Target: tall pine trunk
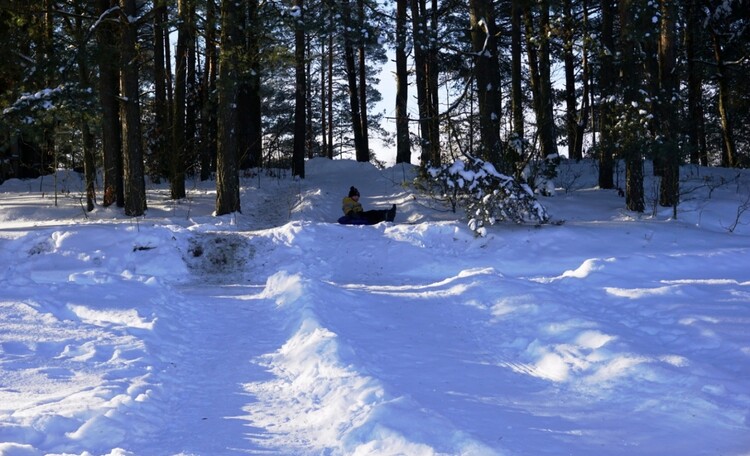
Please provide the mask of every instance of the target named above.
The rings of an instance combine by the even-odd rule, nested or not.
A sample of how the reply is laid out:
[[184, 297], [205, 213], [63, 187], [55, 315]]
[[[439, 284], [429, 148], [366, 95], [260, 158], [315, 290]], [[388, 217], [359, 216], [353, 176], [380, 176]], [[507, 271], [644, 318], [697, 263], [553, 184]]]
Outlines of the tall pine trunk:
[[121, 59], [120, 74], [122, 95], [121, 106], [122, 112], [124, 196], [124, 210], [126, 215], [133, 216], [140, 216], [144, 214], [146, 206], [142, 135], [141, 130], [140, 99], [140, 90], [138, 68], [137, 39], [138, 35], [137, 24], [134, 20], [138, 15], [137, 11], [136, 0], [120, 0], [120, 5], [123, 13], [121, 17], [122, 25], [121, 46], [120, 55]]
[[512, 0], [511, 11], [511, 98], [512, 130], [515, 137], [515, 147], [511, 148], [513, 155], [512, 159], [509, 157], [508, 161], [513, 161], [516, 165], [525, 152], [525, 142], [524, 137], [525, 133], [523, 93], [522, 52], [523, 54], [522, 41], [522, 0]]
[[[368, 162], [370, 157], [367, 147], [367, 142], [364, 137], [363, 126], [361, 115], [360, 94], [358, 88], [357, 67], [355, 59], [354, 47], [352, 35], [353, 31], [352, 25], [349, 22], [344, 33], [344, 48], [349, 97], [350, 101], [350, 114], [352, 125], [352, 132], [354, 137], [354, 141], [356, 160], [360, 162]], [[344, 13], [345, 20], [351, 20], [352, 16], [352, 10], [349, 0], [343, 0]]]
[[638, 17], [642, 10], [640, 2], [645, 0], [622, 0], [619, 5], [619, 14], [621, 27], [620, 36], [620, 83], [623, 90], [623, 112], [621, 120], [623, 127], [619, 132], [618, 138], [626, 168], [626, 184], [625, 193], [627, 209], [636, 212], [644, 212], [645, 206], [643, 184], [643, 157], [641, 148], [643, 144], [643, 138], [640, 128], [641, 120], [637, 108], [642, 102], [641, 88], [643, 83], [643, 64], [641, 54], [642, 44], [639, 39], [641, 33], [645, 33], [646, 29], [639, 27]]
[[409, 134], [408, 101], [408, 78], [406, 44], [406, 40], [407, 0], [397, 0], [396, 29], [396, 77], [397, 83], [395, 112], [396, 114], [396, 130], [397, 150], [396, 163], [410, 163], [411, 159], [411, 151]]
[[236, 107], [238, 99], [238, 80], [240, 76], [240, 57], [243, 47], [243, 28], [244, 6], [234, 0], [222, 0], [221, 7], [221, 44], [219, 58], [219, 74], [217, 85], [219, 94], [218, 105], [218, 140], [216, 182], [217, 188], [217, 196], [215, 214], [219, 216], [236, 212], [240, 212], [239, 173], [239, 146], [237, 132], [239, 127]]
[[260, 52], [259, 45], [260, 36], [258, 11], [259, 7], [259, 0], [249, 0], [249, 25], [248, 30], [249, 34], [247, 46], [248, 52], [250, 56], [251, 68], [249, 90], [249, 122], [248, 126], [249, 132], [249, 142], [248, 149], [249, 161], [248, 163], [249, 167], [261, 167], [263, 164], [263, 148], [262, 113], [261, 80], [262, 69], [260, 60], [258, 57]]
[[684, 42], [685, 42], [688, 102], [687, 142], [689, 146], [690, 162], [694, 164], [708, 165], [708, 156], [706, 142], [703, 100], [703, 76], [704, 68], [697, 56], [697, 51], [701, 35], [701, 12], [699, 0], [687, 0], [685, 35]]
[[677, 94], [677, 88], [679, 84], [675, 70], [676, 66], [676, 32], [677, 6], [670, 0], [660, 0], [661, 24], [659, 47], [659, 107], [659, 135], [662, 142], [660, 146], [663, 163], [663, 171], [660, 186], [659, 204], [666, 207], [676, 207], [679, 199], [679, 176], [680, 156], [678, 131], [679, 131], [677, 115], [673, 107]]
[[118, 5], [117, 0], [97, 0], [97, 12], [102, 19], [110, 19], [100, 21], [96, 31], [96, 36], [98, 47], [97, 61], [99, 69], [98, 87], [99, 91], [99, 102], [102, 110], [101, 123], [101, 137], [103, 156], [103, 171], [104, 177], [102, 203], [105, 207], [115, 204], [119, 207], [124, 206], [124, 194], [122, 172], [121, 128], [118, 103], [119, 91], [119, 45], [118, 41], [119, 31], [113, 22]]
[[736, 163], [736, 150], [732, 118], [729, 109], [729, 96], [730, 92], [728, 70], [724, 56], [722, 39], [718, 32], [711, 30], [711, 36], [716, 67], [716, 77], [718, 88], [718, 106], [722, 138], [722, 143], [721, 166], [726, 167], [734, 167]]
[[614, 15], [613, 0], [601, 0], [600, 5], [601, 23], [600, 32], [602, 48], [600, 57], [601, 63], [599, 78], [599, 119], [600, 135], [598, 155], [598, 184], [601, 189], [611, 189], [615, 187], [614, 178], [614, 160], [616, 139], [614, 132], [614, 126], [616, 122], [615, 105], [614, 99], [616, 82], [616, 73], [614, 56], [616, 52], [613, 33]]
[[478, 98], [481, 150], [480, 157], [491, 163], [504, 172], [513, 172], [513, 164], [503, 162], [501, 158], [500, 121], [502, 113], [501, 98], [501, 78], [498, 63], [498, 52], [495, 38], [497, 34], [492, 0], [470, 0], [470, 25], [475, 65], [475, 73]]
[[203, 133], [203, 139], [200, 160], [201, 167], [200, 176], [201, 181], [207, 181], [215, 169], [215, 160], [217, 148], [217, 118], [216, 81], [218, 61], [217, 56], [218, 50], [215, 44], [216, 38], [216, 6], [214, 0], [207, 0], [206, 4], [205, 47], [205, 64], [201, 90], [202, 96], [202, 107], [201, 126]]
[[190, 0], [178, 0], [178, 23], [177, 27], [178, 33], [175, 54], [175, 72], [172, 141], [172, 147], [170, 159], [170, 190], [172, 199], [185, 198], [185, 166], [187, 154], [186, 118], [187, 110], [187, 79], [188, 51], [190, 38]]
[[294, 127], [294, 136], [292, 166], [292, 174], [301, 178], [305, 178], [305, 167], [306, 119], [306, 95], [307, 89], [305, 59], [305, 51], [306, 47], [304, 25], [304, 0], [295, 0], [294, 4], [299, 10], [299, 14], [296, 18], [295, 27], [295, 100]]
[[151, 172], [152, 176], [164, 177], [169, 175], [169, 152], [171, 148], [171, 136], [172, 127], [169, 123], [169, 106], [167, 102], [167, 83], [165, 53], [165, 37], [168, 26], [166, 0], [157, 0], [154, 4], [153, 14], [154, 32], [154, 57], [153, 61], [154, 77], [154, 116], [156, 135], [153, 146], [156, 168]]

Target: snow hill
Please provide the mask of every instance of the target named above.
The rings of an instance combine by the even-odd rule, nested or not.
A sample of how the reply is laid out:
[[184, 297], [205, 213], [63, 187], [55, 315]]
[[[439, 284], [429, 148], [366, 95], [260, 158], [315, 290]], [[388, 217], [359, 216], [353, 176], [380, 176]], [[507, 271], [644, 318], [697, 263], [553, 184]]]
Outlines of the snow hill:
[[[458, 216], [412, 191], [413, 168], [396, 166], [381, 171], [368, 164], [317, 159], [307, 162], [306, 179], [297, 181], [277, 171], [242, 178], [242, 214], [213, 217], [214, 183], [189, 182], [189, 198], [170, 202], [166, 185], [149, 184], [147, 216], [132, 220], [113, 207], [83, 213], [81, 176], [68, 171], [33, 181], [10, 180], [0, 186], [0, 455], [374, 455], [750, 455], [750, 172], [690, 167], [683, 168], [683, 198], [677, 215], [650, 202], [647, 215], [627, 212], [617, 192], [595, 189], [596, 168], [589, 162], [563, 164], [555, 196], [540, 199], [559, 226], [492, 226], [487, 237], [477, 239]], [[341, 199], [352, 185], [359, 187], [365, 208], [399, 206], [396, 222], [367, 226], [338, 226]], [[657, 192], [649, 180], [646, 195]]]

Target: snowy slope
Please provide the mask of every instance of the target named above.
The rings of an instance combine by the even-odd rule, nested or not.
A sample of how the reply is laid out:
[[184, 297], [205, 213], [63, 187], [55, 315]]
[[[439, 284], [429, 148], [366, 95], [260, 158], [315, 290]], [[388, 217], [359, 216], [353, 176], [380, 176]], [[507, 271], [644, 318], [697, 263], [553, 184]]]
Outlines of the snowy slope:
[[[85, 216], [80, 207], [80, 177], [69, 172], [58, 175], [58, 205], [54, 207], [54, 180], [10, 181], [0, 186], [0, 455], [230, 455], [234, 454], [335, 455], [673, 455], [750, 455], [750, 333], [750, 213], [744, 213], [750, 188], [750, 174], [728, 170], [684, 169], [683, 202], [674, 221], [668, 208], [644, 215], [628, 213], [616, 192], [595, 190], [595, 169], [587, 163], [562, 167], [558, 195], [541, 200], [561, 226], [496, 226], [486, 238], [476, 238], [456, 216], [417, 194], [407, 185], [414, 170], [397, 166], [381, 171], [368, 164], [317, 159], [308, 162], [305, 181], [264, 174], [243, 179], [243, 214], [212, 217], [215, 193], [210, 183], [193, 183], [187, 199], [172, 203], [164, 186], [150, 186], [148, 216], [133, 221], [110, 207]], [[359, 187], [365, 208], [399, 206], [396, 222], [367, 227], [336, 225], [341, 199], [351, 184]]]

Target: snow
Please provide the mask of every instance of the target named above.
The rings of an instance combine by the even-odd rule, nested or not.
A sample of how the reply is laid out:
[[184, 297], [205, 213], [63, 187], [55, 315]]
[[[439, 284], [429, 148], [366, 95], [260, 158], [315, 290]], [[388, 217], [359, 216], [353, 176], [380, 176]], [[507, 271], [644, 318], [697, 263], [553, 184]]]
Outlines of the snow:
[[[478, 239], [458, 217], [412, 191], [413, 168], [396, 166], [383, 170], [351, 161], [308, 160], [304, 181], [263, 174], [242, 179], [243, 214], [213, 217], [214, 183], [189, 182], [188, 198], [171, 202], [167, 184], [150, 184], [147, 216], [131, 220], [117, 209], [100, 207], [86, 216], [82, 210], [83, 183], [76, 173], [60, 171], [56, 179], [4, 182], [0, 194], [0, 455], [221, 455], [244, 454], [326, 455], [750, 455], [750, 211], [745, 212], [750, 179], [748, 171], [686, 167], [683, 171], [683, 201], [674, 220], [670, 209], [654, 206], [652, 215], [627, 212], [616, 191], [598, 190], [592, 163], [562, 164], [557, 195], [540, 199], [559, 226], [495, 225]], [[365, 208], [399, 206], [396, 222], [367, 226], [338, 226], [339, 204], [351, 184], [359, 188]]]

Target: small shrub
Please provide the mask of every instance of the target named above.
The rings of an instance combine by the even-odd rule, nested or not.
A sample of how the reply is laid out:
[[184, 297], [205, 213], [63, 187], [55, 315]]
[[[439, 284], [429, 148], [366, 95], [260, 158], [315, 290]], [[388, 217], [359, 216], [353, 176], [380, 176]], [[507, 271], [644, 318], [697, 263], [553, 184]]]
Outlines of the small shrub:
[[512, 177], [499, 173], [492, 164], [470, 156], [441, 167], [428, 168], [428, 174], [433, 184], [439, 188], [443, 197], [450, 201], [454, 208], [458, 205], [464, 208], [470, 229], [480, 236], [486, 235], [486, 226], [505, 221], [540, 224], [546, 223], [550, 220], [545, 208], [537, 201], [531, 188], [524, 183], [520, 183]]

